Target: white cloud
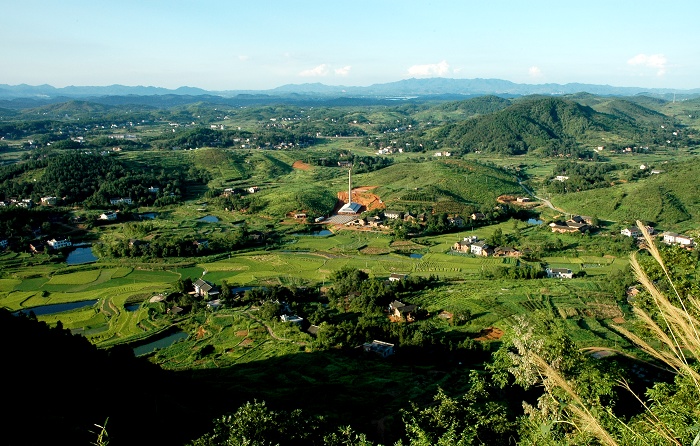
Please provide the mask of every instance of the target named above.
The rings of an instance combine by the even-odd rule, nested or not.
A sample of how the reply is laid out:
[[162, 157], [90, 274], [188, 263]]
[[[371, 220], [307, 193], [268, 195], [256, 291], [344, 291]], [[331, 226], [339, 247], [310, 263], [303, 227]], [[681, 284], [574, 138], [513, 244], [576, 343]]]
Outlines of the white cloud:
[[531, 66], [528, 71], [529, 75], [533, 78], [538, 78], [542, 76], [542, 73], [540, 68], [536, 66]]
[[239, 61], [245, 62], [249, 60], [250, 60], [250, 56], [244, 55], [239, 55], [238, 57]]
[[313, 68], [301, 71], [299, 75], [303, 77], [322, 77], [328, 75], [329, 69], [327, 64], [321, 64]]
[[656, 69], [657, 76], [662, 76], [666, 73], [667, 67], [667, 61], [666, 57], [662, 54], [658, 54], [648, 55], [640, 53], [627, 61], [628, 65], [647, 67]]
[[441, 76], [447, 74], [449, 71], [449, 64], [444, 60], [436, 64], [415, 65], [408, 68], [408, 74], [412, 76]]
[[343, 66], [345, 67], [335, 69], [334, 71], [336, 75], [341, 76], [347, 76], [349, 73], [351, 69], [351, 66]]

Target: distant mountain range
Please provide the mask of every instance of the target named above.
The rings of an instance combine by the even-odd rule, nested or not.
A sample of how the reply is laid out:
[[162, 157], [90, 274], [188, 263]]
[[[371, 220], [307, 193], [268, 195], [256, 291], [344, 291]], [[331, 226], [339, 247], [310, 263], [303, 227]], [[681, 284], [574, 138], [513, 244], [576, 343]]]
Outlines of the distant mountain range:
[[700, 96], [700, 88], [690, 90], [668, 89], [648, 89], [637, 87], [619, 87], [604, 85], [574, 83], [564, 84], [519, 84], [499, 79], [461, 79], [439, 78], [419, 79], [415, 78], [363, 87], [353, 86], [331, 86], [319, 83], [291, 84], [267, 90], [245, 90], [209, 91], [192, 87], [182, 87], [175, 89], [147, 86], [125, 86], [121, 85], [101, 86], [71, 86], [59, 88], [48, 85], [31, 86], [26, 84], [16, 85], [0, 84], [0, 99], [6, 100], [27, 99], [54, 101], [59, 98], [68, 99], [116, 96], [203, 96], [229, 98], [259, 98], [317, 99], [350, 98], [394, 100], [419, 99], [425, 100], [443, 97], [451, 99], [461, 96], [497, 95], [502, 96], [516, 96], [536, 94], [549, 95], [561, 95], [585, 92], [597, 95], [623, 96], [644, 95], [669, 98], [676, 94], [685, 97]]

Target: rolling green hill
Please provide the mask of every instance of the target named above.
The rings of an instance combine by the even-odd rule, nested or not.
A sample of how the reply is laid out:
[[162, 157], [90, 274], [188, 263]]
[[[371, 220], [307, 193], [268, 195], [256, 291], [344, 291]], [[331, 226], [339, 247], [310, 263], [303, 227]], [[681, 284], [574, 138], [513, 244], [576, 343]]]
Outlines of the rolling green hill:
[[[605, 114], [571, 100], [538, 97], [520, 99], [505, 109], [469, 120], [441, 127], [434, 135], [436, 139], [442, 139], [447, 146], [469, 151], [495, 152], [512, 155], [525, 153], [538, 150], [548, 155], [565, 154], [577, 154], [577, 150], [592, 140], [599, 141], [599, 135], [603, 132], [615, 132], [619, 137], [637, 141], [639, 135], [647, 133], [648, 129], [634, 119], [630, 119], [636, 113], [646, 117], [655, 112], [631, 103], [619, 104], [615, 110], [619, 116]], [[623, 115], [628, 119], [619, 119]]]
[[483, 165], [479, 163], [454, 159], [420, 163], [401, 163], [361, 176], [359, 180], [364, 185], [380, 185], [375, 191], [389, 208], [395, 207], [399, 209], [432, 209], [437, 212], [462, 213], [471, 208], [478, 210], [488, 210], [493, 208], [499, 195], [522, 193], [522, 189], [511, 175], [501, 169]]
[[600, 218], [623, 222], [633, 222], [638, 219], [657, 223], [667, 228], [689, 229], [700, 216], [700, 184], [689, 179], [700, 176], [700, 160], [682, 162], [663, 165], [663, 172], [635, 182], [622, 184], [604, 189], [599, 189], [553, 196], [552, 203], [570, 212], [591, 215], [596, 215]]

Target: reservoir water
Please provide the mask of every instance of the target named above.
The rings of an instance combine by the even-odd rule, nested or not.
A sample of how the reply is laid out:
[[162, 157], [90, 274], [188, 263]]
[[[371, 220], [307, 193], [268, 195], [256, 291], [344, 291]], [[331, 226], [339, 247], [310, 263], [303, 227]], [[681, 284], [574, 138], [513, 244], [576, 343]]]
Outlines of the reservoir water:
[[134, 356], [139, 356], [147, 354], [159, 349], [167, 347], [173, 344], [179, 340], [189, 337], [187, 333], [181, 331], [177, 331], [166, 336], [148, 343], [133, 348]]
[[94, 262], [99, 259], [93, 254], [91, 247], [79, 247], [70, 252], [67, 257], [66, 262], [69, 265], [75, 265]]
[[30, 311], [33, 311], [36, 316], [49, 315], [64, 312], [94, 305], [98, 300], [87, 300], [85, 301], [81, 301], [65, 303], [43, 305], [25, 309], [15, 312], [15, 314], [19, 313], [20, 311], [28, 315]]

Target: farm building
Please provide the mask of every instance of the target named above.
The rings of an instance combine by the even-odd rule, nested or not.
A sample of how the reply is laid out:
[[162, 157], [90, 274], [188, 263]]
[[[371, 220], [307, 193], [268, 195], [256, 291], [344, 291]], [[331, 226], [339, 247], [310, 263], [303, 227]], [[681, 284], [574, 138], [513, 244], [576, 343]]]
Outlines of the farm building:
[[570, 269], [562, 268], [547, 268], [546, 273], [549, 278], [569, 278], [567, 279], [573, 278], [573, 273]]
[[408, 276], [405, 274], [392, 273], [389, 277], [389, 281], [399, 281], [403, 280]]
[[202, 297], [213, 297], [218, 295], [219, 293], [215, 286], [200, 278], [193, 283], [195, 294]]
[[383, 358], [385, 358], [394, 354], [394, 344], [376, 340], [374, 340], [370, 343], [366, 343], [362, 345], [363, 350], [366, 352], [375, 354]]

